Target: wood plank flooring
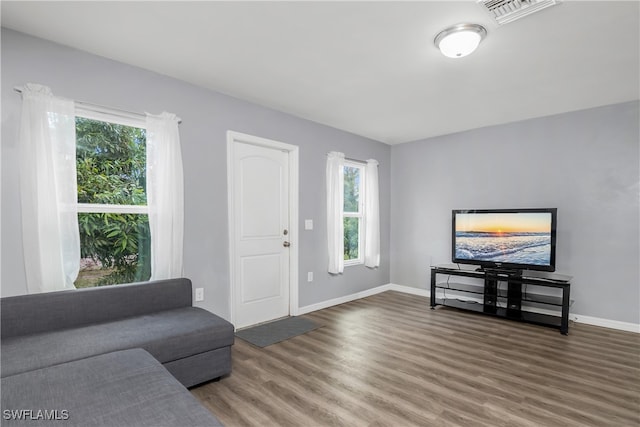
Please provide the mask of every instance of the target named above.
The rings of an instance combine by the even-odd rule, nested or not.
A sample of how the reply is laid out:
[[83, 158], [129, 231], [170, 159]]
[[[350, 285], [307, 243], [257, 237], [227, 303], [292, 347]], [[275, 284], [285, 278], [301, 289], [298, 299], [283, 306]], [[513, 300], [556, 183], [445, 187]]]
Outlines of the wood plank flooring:
[[233, 350], [233, 373], [226, 378], [194, 388], [190, 391], [228, 427], [243, 426], [640, 426], [640, 335], [580, 324], [571, 324], [568, 337], [555, 329], [498, 319], [445, 307], [429, 310], [429, 299], [397, 292], [386, 292], [305, 315], [322, 324], [320, 329], [265, 348], [257, 348], [237, 338]]

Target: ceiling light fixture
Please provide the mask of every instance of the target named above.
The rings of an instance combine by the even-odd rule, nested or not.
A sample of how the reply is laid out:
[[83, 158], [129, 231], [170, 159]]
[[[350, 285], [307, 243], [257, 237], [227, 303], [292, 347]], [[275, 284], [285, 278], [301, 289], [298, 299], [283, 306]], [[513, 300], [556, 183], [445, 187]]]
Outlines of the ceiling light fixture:
[[441, 51], [443, 55], [452, 58], [460, 58], [471, 54], [478, 46], [481, 40], [486, 36], [487, 32], [485, 28], [477, 24], [473, 24], [463, 23], [447, 28], [439, 33], [434, 39], [434, 43]]

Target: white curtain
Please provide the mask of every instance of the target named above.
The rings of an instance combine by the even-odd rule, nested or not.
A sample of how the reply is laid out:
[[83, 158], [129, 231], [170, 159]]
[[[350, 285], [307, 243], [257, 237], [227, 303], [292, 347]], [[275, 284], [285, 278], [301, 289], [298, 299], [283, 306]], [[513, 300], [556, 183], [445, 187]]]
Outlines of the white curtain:
[[336, 274], [342, 273], [344, 269], [344, 228], [342, 215], [344, 199], [344, 154], [339, 152], [330, 152], [327, 159], [326, 174], [327, 198], [327, 222], [328, 252], [329, 256], [328, 269], [329, 273]]
[[28, 83], [22, 90], [23, 99], [19, 141], [20, 149], [20, 177], [23, 242], [27, 287], [29, 293], [45, 292], [75, 288], [74, 283], [79, 271], [80, 249], [77, 209], [76, 153], [75, 128], [75, 107], [73, 101], [54, 97], [48, 87]]
[[365, 266], [372, 268], [378, 267], [380, 263], [380, 231], [379, 208], [378, 161], [369, 159], [365, 167], [365, 172], [364, 189], [365, 193], [364, 204], [364, 220], [365, 224], [364, 255]]
[[147, 201], [149, 212], [149, 222], [151, 237], [151, 280], [183, 277], [184, 196], [183, 173], [182, 160], [178, 127], [179, 119], [174, 115], [166, 112], [156, 116], [148, 114], [146, 118], [147, 192]]

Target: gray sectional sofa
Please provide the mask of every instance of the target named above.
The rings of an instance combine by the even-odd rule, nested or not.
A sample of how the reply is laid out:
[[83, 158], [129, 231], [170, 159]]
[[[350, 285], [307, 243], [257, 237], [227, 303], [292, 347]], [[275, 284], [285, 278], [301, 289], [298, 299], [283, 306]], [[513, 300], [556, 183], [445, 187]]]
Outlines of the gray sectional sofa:
[[229, 374], [231, 370], [231, 346], [234, 340], [234, 325], [207, 311], [192, 306], [191, 282], [187, 278], [10, 297], [0, 299], [1, 333], [0, 345], [3, 423], [18, 422], [12, 414], [7, 421], [7, 410], [66, 410], [68, 419], [56, 421], [66, 426], [75, 425], [220, 425], [218, 420], [196, 401], [185, 388]]

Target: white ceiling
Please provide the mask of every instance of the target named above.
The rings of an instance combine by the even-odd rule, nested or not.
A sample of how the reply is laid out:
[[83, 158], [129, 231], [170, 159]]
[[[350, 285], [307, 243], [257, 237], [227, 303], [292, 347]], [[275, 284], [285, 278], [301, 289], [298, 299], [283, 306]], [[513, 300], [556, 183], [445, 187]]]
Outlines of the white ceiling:
[[[640, 1], [567, 1], [504, 26], [497, 26], [475, 0], [464, 1], [388, 2], [266, 2], [160, 2], [24, 2], [2, 1], [2, 26], [153, 71], [304, 118], [390, 144], [401, 143], [464, 130], [615, 103], [639, 99], [640, 49]], [[463, 22], [480, 23], [489, 33], [475, 53], [462, 59], [445, 59], [433, 45], [434, 36], [447, 26]]]

